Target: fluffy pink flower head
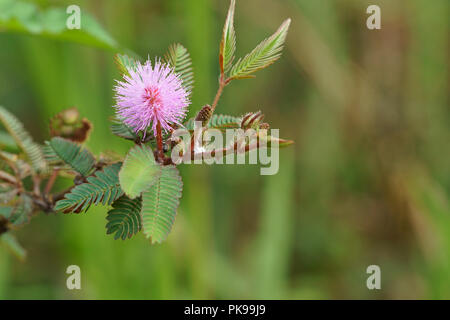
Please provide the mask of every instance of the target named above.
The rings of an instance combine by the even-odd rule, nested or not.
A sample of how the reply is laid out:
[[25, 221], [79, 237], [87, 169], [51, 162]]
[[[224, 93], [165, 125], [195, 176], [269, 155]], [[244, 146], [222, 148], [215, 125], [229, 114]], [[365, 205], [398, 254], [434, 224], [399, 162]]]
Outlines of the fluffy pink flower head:
[[129, 76], [125, 75], [122, 81], [118, 81], [114, 89], [116, 94], [116, 103], [115, 108], [120, 119], [127, 125], [137, 132], [146, 130], [151, 127], [155, 136], [157, 124], [160, 123], [161, 127], [164, 131], [170, 131], [170, 124], [180, 124], [187, 112], [187, 108], [189, 104], [189, 92], [182, 86], [182, 81], [176, 73], [167, 65], [156, 60], [153, 68], [151, 61], [147, 60], [146, 64], [137, 63], [136, 69], [128, 68]]

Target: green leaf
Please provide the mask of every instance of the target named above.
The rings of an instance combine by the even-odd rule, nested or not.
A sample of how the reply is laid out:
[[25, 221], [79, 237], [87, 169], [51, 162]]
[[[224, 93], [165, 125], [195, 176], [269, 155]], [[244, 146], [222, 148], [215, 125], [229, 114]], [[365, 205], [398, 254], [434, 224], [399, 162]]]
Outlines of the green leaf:
[[4, 188], [0, 189], [0, 205], [2, 204], [6, 204], [13, 200], [18, 194], [19, 192], [19, 190], [14, 188], [15, 189], [3, 190], [3, 189]]
[[222, 74], [228, 72], [232, 66], [232, 63], [235, 57], [236, 45], [236, 37], [234, 25], [235, 0], [231, 0], [231, 1], [226, 21], [224, 26], [222, 38], [220, 48], [220, 65]]
[[1, 131], [0, 132], [0, 149], [3, 150], [7, 150], [11, 151], [16, 152], [19, 150], [14, 140], [8, 133]]
[[129, 72], [128, 71], [129, 69], [136, 70], [137, 65], [138, 61], [124, 54], [116, 54], [115, 57], [115, 61], [118, 68], [121, 73], [129, 76]]
[[276, 33], [262, 42], [250, 53], [243, 58], [238, 60], [238, 61], [233, 67], [230, 72], [230, 79], [241, 79], [255, 77], [251, 75], [259, 70], [266, 68], [275, 62], [280, 58], [291, 21], [289, 18], [279, 28]]
[[180, 44], [174, 44], [169, 47], [168, 51], [165, 56], [165, 62], [169, 64], [177, 75], [182, 79], [183, 85], [188, 92], [192, 93], [193, 88], [194, 84], [194, 75], [192, 65], [192, 61], [190, 55], [188, 51], [185, 47]]
[[[228, 115], [221, 115], [223, 114], [218, 115], [214, 114], [211, 118], [208, 124], [208, 128], [213, 128], [222, 130], [227, 129], [235, 129], [240, 128], [240, 124], [242, 120], [242, 118], [240, 117], [236, 117]], [[185, 129], [190, 131], [194, 130], [194, 128], [195, 118], [190, 118], [184, 125]]]
[[4, 217], [5, 219], [9, 219], [11, 216], [14, 210], [14, 204], [9, 203], [7, 204], [0, 204], [0, 217]]
[[157, 165], [151, 148], [147, 146], [136, 146], [131, 149], [126, 157], [119, 175], [121, 187], [129, 197], [133, 199], [140, 196], [142, 192], [148, 190], [156, 180], [160, 172], [158, 165]]
[[8, 219], [10, 223], [16, 226], [20, 226], [30, 221], [31, 215], [33, 212], [33, 201], [30, 196], [26, 195], [27, 194], [22, 194], [17, 200], [13, 209]]
[[160, 166], [161, 174], [157, 179], [156, 183], [147, 191], [143, 193], [143, 206], [142, 211], [144, 232], [147, 238], [151, 238], [152, 243], [162, 243], [168, 236], [172, 228], [176, 215], [182, 193], [183, 183], [177, 168], [174, 166]]
[[141, 208], [142, 210], [142, 198], [131, 199], [126, 196], [123, 196], [112, 204], [113, 209], [108, 212], [107, 218], [108, 222], [106, 226], [107, 230], [107, 234], [111, 234], [115, 233], [115, 240], [119, 239], [126, 240], [141, 231], [142, 227]]
[[25, 250], [20, 244], [17, 240], [15, 236], [9, 232], [5, 233], [0, 236], [0, 242], [15, 256], [21, 261], [24, 261], [26, 257], [26, 253], [27, 254]]
[[56, 211], [63, 211], [66, 213], [72, 212], [79, 213], [88, 210], [91, 205], [102, 205], [106, 206], [111, 204], [123, 195], [123, 192], [120, 186], [118, 175], [122, 165], [120, 162], [106, 167], [105, 167], [103, 171], [97, 171], [94, 176], [87, 178], [87, 182], [79, 185], [74, 188], [67, 194], [66, 194], [64, 199], [57, 202], [55, 208]]
[[34, 142], [29, 134], [25, 129], [22, 123], [12, 114], [4, 108], [0, 106], [0, 120], [15, 142], [25, 153], [27, 157], [30, 161], [34, 170], [41, 172], [46, 171], [47, 167], [47, 164], [41, 149], [39, 145]]
[[93, 17], [83, 10], [80, 15], [81, 21], [80, 29], [69, 30], [67, 26], [67, 21], [74, 13], [66, 14], [66, 8], [53, 8], [41, 9], [35, 4], [29, 2], [14, 0], [0, 0], [0, 29], [9, 32], [16, 32], [71, 42], [112, 50], [117, 49], [118, 46], [116, 42], [96, 21]]
[[210, 121], [208, 126], [211, 128], [222, 129], [236, 128], [240, 128], [241, 118], [227, 115], [213, 115]]
[[74, 170], [85, 177], [89, 175], [92, 171], [96, 161], [94, 157], [90, 152], [83, 148], [79, 145], [73, 142], [59, 137], [56, 137], [51, 139], [51, 141], [46, 143], [51, 149], [46, 149], [46, 157], [49, 162], [54, 162], [60, 160], [71, 167]]
[[115, 119], [110, 127], [112, 133], [117, 136], [128, 140], [135, 141], [138, 139], [138, 135], [131, 128], [126, 125], [121, 121], [117, 119]]

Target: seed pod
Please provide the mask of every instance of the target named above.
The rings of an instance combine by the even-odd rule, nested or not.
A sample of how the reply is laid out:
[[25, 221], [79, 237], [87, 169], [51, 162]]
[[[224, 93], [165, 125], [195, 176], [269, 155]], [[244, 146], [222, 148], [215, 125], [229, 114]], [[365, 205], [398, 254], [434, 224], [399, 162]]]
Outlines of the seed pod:
[[87, 140], [92, 129], [92, 124], [86, 119], [81, 119], [79, 112], [76, 108], [72, 108], [63, 111], [59, 113], [50, 120], [50, 133], [51, 137], [62, 137], [68, 139], [72, 141], [81, 143]]
[[265, 130], [269, 130], [270, 129], [270, 125], [267, 123], [262, 123], [261, 125], [260, 123], [259, 129]]
[[206, 127], [210, 120], [212, 116], [212, 109], [210, 105], [205, 105], [199, 112], [196, 117], [195, 120], [196, 121], [202, 122], [202, 126], [205, 127]]
[[261, 111], [259, 111], [255, 113], [249, 113], [244, 116], [241, 123], [241, 128], [245, 130], [250, 129], [250, 128], [257, 129], [264, 118], [264, 116]]

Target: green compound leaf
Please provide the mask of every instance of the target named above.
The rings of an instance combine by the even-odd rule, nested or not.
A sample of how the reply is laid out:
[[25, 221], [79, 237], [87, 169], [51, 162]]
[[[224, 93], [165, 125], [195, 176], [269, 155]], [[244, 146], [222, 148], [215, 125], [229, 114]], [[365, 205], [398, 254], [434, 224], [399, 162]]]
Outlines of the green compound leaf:
[[230, 79], [242, 79], [254, 77], [252, 74], [259, 70], [266, 68], [275, 62], [280, 58], [291, 21], [290, 19], [287, 19], [273, 35], [262, 42], [250, 53], [243, 58], [238, 60], [238, 61], [233, 67], [230, 72]]
[[85, 177], [89, 175], [92, 171], [95, 164], [95, 159], [93, 155], [88, 151], [84, 149], [79, 145], [73, 142], [59, 137], [56, 137], [51, 139], [51, 141], [46, 144], [51, 148], [46, 148], [46, 157], [49, 162], [56, 162], [59, 160], [63, 162], [69, 166], [74, 170]]
[[[227, 129], [236, 129], [240, 128], [240, 124], [242, 120], [242, 118], [228, 115], [221, 115], [223, 114], [218, 115], [214, 114], [211, 118], [208, 124], [208, 128], [213, 128], [222, 130]], [[191, 131], [195, 129], [194, 128], [195, 118], [191, 118], [183, 125], [186, 129]]]
[[14, 140], [8, 133], [1, 131], [0, 132], [0, 150], [5, 150], [13, 152], [18, 152], [19, 150]]
[[123, 192], [120, 186], [118, 175], [122, 165], [120, 162], [107, 167], [102, 171], [97, 171], [94, 176], [86, 178], [88, 182], [77, 186], [70, 191], [70, 193], [66, 194], [64, 199], [57, 202], [55, 208], [56, 211], [62, 211], [66, 213], [74, 212], [79, 213], [88, 210], [91, 205], [102, 205], [106, 206], [111, 204], [123, 195]]
[[9, 217], [6, 217], [12, 225], [16, 226], [20, 226], [25, 224], [29, 222], [33, 211], [33, 201], [31, 197], [27, 195], [23, 194], [15, 201], [15, 204], [11, 212]]
[[12, 189], [0, 188], [0, 205], [9, 203], [11, 201], [18, 195], [19, 191], [18, 189]]
[[47, 164], [44, 157], [43, 153], [39, 145], [34, 142], [29, 134], [25, 129], [22, 123], [12, 114], [4, 108], [0, 106], [0, 120], [15, 142], [25, 153], [27, 157], [30, 161], [32, 165], [33, 169], [39, 172], [44, 172], [47, 168]]
[[136, 146], [131, 149], [126, 157], [120, 173], [119, 172], [120, 183], [125, 193], [132, 199], [139, 197], [141, 193], [149, 189], [155, 182], [160, 173], [159, 167], [156, 162], [151, 148], [147, 146]]
[[221, 129], [240, 128], [240, 123], [242, 119], [243, 118], [226, 115], [213, 115], [213, 116], [210, 121], [208, 126], [211, 128]]
[[113, 123], [110, 127], [112, 133], [117, 136], [128, 140], [135, 141], [137, 140], [139, 136], [135, 133], [136, 132], [126, 125], [121, 121], [117, 119], [113, 119]]
[[194, 85], [194, 74], [192, 66], [192, 61], [190, 55], [188, 51], [185, 47], [180, 44], [174, 44], [169, 47], [168, 51], [165, 56], [165, 62], [169, 64], [173, 69], [176, 74], [180, 77], [186, 90], [191, 93], [193, 89]]
[[232, 63], [235, 57], [236, 45], [236, 37], [234, 25], [235, 0], [231, 0], [231, 1], [226, 21], [225, 26], [224, 24], [223, 34], [220, 47], [220, 65], [222, 73], [227, 73], [230, 69], [232, 67]]
[[142, 198], [131, 199], [126, 196], [122, 196], [112, 204], [113, 209], [108, 212], [107, 218], [108, 222], [106, 226], [108, 235], [115, 233], [114, 240], [120, 239], [125, 240], [130, 238], [142, 230], [142, 225], [141, 211], [142, 207]]
[[54, 8], [40, 9], [36, 4], [28, 2], [16, 0], [0, 0], [0, 30], [10, 32], [16, 32], [44, 37], [64, 41], [77, 43], [112, 50], [117, 49], [117, 43], [97, 22], [91, 15], [84, 11], [80, 12], [80, 29], [69, 29], [67, 25], [75, 16], [76, 12], [67, 10], [72, 7], [62, 8]]
[[129, 76], [129, 74], [128, 69], [136, 70], [137, 65], [138, 61], [133, 58], [129, 57], [128, 55], [122, 54], [116, 54], [115, 57], [115, 61], [118, 68], [121, 73], [125, 75]]
[[182, 193], [183, 183], [178, 170], [175, 166], [161, 166], [160, 168], [161, 174], [149, 190], [143, 193], [143, 206], [142, 211], [144, 232], [147, 238], [151, 239], [152, 243], [161, 243], [166, 240], [172, 228], [176, 215]]

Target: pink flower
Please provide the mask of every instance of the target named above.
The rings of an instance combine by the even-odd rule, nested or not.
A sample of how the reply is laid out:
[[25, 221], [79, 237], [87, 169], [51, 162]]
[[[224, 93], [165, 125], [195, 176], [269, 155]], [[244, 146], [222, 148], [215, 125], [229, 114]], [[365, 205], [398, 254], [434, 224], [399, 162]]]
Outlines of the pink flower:
[[114, 89], [116, 94], [116, 105], [114, 106], [120, 119], [127, 125], [137, 132], [146, 130], [151, 127], [155, 136], [157, 124], [160, 123], [162, 129], [168, 132], [171, 128], [170, 124], [176, 124], [180, 125], [186, 115], [189, 102], [189, 92], [183, 87], [181, 78], [167, 65], [163, 64], [157, 59], [153, 68], [149, 59], [144, 65], [138, 62], [135, 70], [131, 68], [128, 69], [129, 75], [124, 75], [124, 81], [118, 81]]

